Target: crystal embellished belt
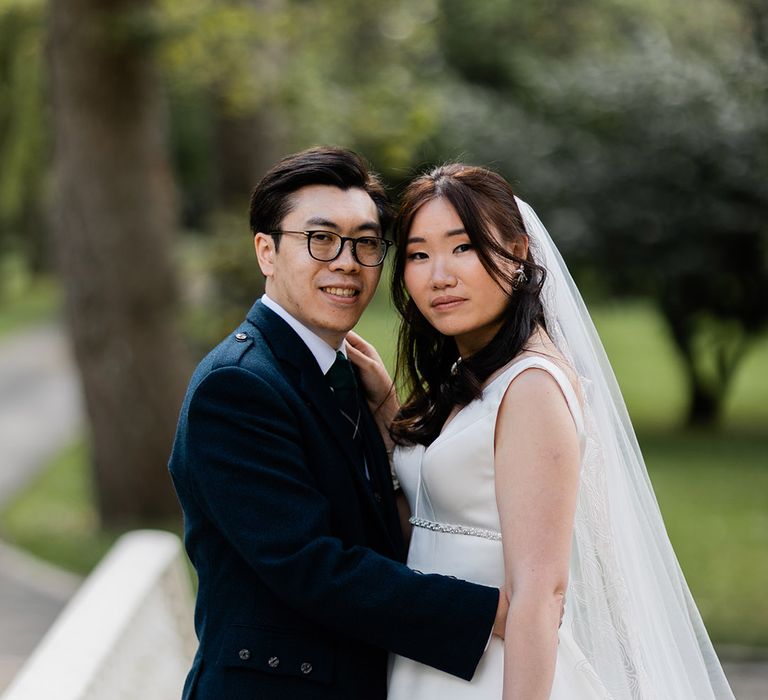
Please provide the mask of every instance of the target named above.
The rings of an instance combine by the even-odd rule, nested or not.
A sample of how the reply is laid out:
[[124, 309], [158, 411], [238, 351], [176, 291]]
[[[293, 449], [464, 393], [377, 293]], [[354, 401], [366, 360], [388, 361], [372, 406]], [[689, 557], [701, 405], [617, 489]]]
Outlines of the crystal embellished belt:
[[481, 528], [450, 524], [440, 523], [426, 519], [413, 516], [408, 520], [412, 525], [434, 531], [452, 534], [468, 535], [496, 541], [501, 541], [501, 534], [492, 530]]

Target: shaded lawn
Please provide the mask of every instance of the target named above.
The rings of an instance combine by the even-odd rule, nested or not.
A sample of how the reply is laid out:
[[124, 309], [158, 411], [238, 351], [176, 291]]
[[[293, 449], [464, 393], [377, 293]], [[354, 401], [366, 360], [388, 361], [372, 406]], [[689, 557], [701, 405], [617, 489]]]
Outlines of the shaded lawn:
[[[41, 558], [80, 574], [88, 573], [100, 560], [118, 537], [127, 530], [121, 529], [105, 530], [100, 528], [90, 475], [87, 449], [83, 441], [78, 441], [61, 452], [51, 463], [0, 515], [0, 537]], [[171, 522], [148, 523], [144, 526], [169, 530], [182, 536], [182, 519], [179, 511], [179, 517]]]
[[40, 557], [77, 573], [87, 573], [96, 565], [120, 533], [101, 530], [91, 488], [86, 447], [80, 441], [61, 452], [43, 472], [0, 515], [0, 537]]
[[44, 278], [35, 278], [21, 288], [9, 290], [0, 295], [0, 338], [24, 327], [53, 318], [60, 305], [60, 293], [57, 285], [52, 279]]
[[668, 532], [687, 580], [712, 638], [720, 643], [768, 646], [768, 475], [768, 436], [752, 434], [667, 433], [641, 435], [640, 441]]

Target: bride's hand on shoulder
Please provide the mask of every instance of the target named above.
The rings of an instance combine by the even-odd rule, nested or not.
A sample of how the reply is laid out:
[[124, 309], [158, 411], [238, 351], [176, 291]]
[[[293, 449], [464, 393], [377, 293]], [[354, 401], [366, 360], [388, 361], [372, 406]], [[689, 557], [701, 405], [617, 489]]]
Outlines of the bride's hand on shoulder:
[[388, 451], [392, 450], [394, 446], [389, 432], [390, 425], [400, 408], [393, 382], [379, 354], [373, 346], [356, 333], [351, 332], [346, 336], [348, 357], [355, 364], [358, 369], [368, 403]]
[[347, 347], [347, 352], [349, 359], [358, 369], [365, 394], [372, 412], [376, 413], [380, 408], [396, 399], [393, 382], [380, 356], [375, 347], [366, 341], [357, 333], [350, 331], [346, 337]]

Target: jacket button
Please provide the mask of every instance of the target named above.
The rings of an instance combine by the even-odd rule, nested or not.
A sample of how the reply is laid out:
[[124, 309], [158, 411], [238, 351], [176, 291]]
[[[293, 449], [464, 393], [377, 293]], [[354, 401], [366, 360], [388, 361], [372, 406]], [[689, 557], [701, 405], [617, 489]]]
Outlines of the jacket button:
[[383, 500], [382, 496], [377, 490], [373, 495], [376, 502], [380, 504]]
[[273, 656], [268, 659], [267, 663], [270, 668], [275, 668], [279, 666], [280, 661], [278, 657], [274, 656]]
[[246, 341], [248, 337], [246, 333], [240, 332], [235, 335], [235, 339], [239, 342], [243, 342]]
[[250, 650], [246, 649], [241, 649], [238, 653], [239, 658], [242, 660], [247, 660], [251, 657], [251, 653]]
[[300, 669], [303, 674], [309, 674], [312, 670], [313, 668], [311, 663], [305, 662], [301, 664]]

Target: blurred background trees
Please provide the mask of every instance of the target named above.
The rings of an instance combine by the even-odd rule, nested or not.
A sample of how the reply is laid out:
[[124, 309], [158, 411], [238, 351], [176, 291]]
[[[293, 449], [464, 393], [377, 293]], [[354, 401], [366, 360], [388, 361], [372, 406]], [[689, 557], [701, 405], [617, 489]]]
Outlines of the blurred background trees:
[[[198, 356], [237, 323], [262, 286], [251, 252], [245, 209], [249, 191], [265, 169], [281, 155], [316, 143], [336, 143], [359, 149], [396, 190], [419, 168], [442, 160], [461, 159], [494, 167], [508, 176], [548, 223], [589, 300], [642, 298], [661, 314], [678, 356], [688, 397], [685, 424], [716, 427], [737, 370], [768, 322], [768, 229], [764, 212], [768, 203], [768, 23], [763, 3], [753, 0], [700, 0], [694, 7], [669, 0], [596, 0], [515, 4], [497, 0], [475, 3], [447, 0], [374, 2], [279, 0], [167, 0], [99, 3], [82, 0], [7, 0], [0, 11], [0, 256], [12, 255], [32, 272], [50, 267], [53, 232], [60, 251], [60, 273], [69, 291], [70, 322], [91, 408], [95, 462], [122, 474], [138, 460], [164, 479], [163, 453], [172, 431], [169, 405], [151, 407], [149, 384], [174, 404], [186, 366], [176, 326], [180, 320], [191, 356]], [[138, 482], [151, 477], [140, 470], [134, 479], [98, 477], [105, 515], [116, 508], [111, 491], [141, 492]], [[156, 457], [128, 454], [143, 423]], [[182, 276], [183, 316], [174, 312], [174, 275]], [[116, 427], [115, 411], [148, 412]], [[101, 439], [128, 460], [102, 457]], [[83, 75], [72, 83], [67, 77], [74, 61]], [[88, 390], [89, 382], [115, 391]]]
[[558, 241], [594, 294], [649, 297], [664, 317], [685, 369], [689, 395], [686, 420], [689, 425], [716, 426], [735, 371], [744, 354], [768, 323], [768, 243], [765, 213], [768, 202], [768, 181], [755, 174], [768, 172], [768, 78], [764, 39], [767, 13], [753, 3], [698, 3], [695, 16], [673, 4], [603, 2], [538, 4], [521, 9], [499, 1], [491, 13], [488, 5], [445, 2], [447, 12], [456, 15], [446, 23], [444, 46], [461, 81], [442, 148], [470, 139], [470, 150], [484, 162], [493, 162], [520, 182], [521, 191], [532, 195], [553, 232], [566, 236]]
[[47, 248], [47, 232], [44, 193], [44, 181], [50, 166], [50, 146], [51, 140], [49, 116], [46, 107], [46, 75], [43, 56], [45, 21], [41, 3], [14, 3], [0, 12], [0, 163], [0, 252], [16, 251], [31, 271], [39, 272], [52, 264]]
[[54, 155], [51, 224], [65, 296], [66, 315], [81, 376], [90, 428], [95, 482], [101, 520], [108, 526], [160, 521], [174, 517], [178, 506], [164, 469], [190, 367], [177, 320], [175, 275], [171, 259], [171, 242], [177, 224], [174, 183], [167, 151], [165, 102], [153, 53], [155, 38], [145, 18], [153, 8], [152, 0], [56, 0], [51, 6], [48, 46], [53, 116]]

